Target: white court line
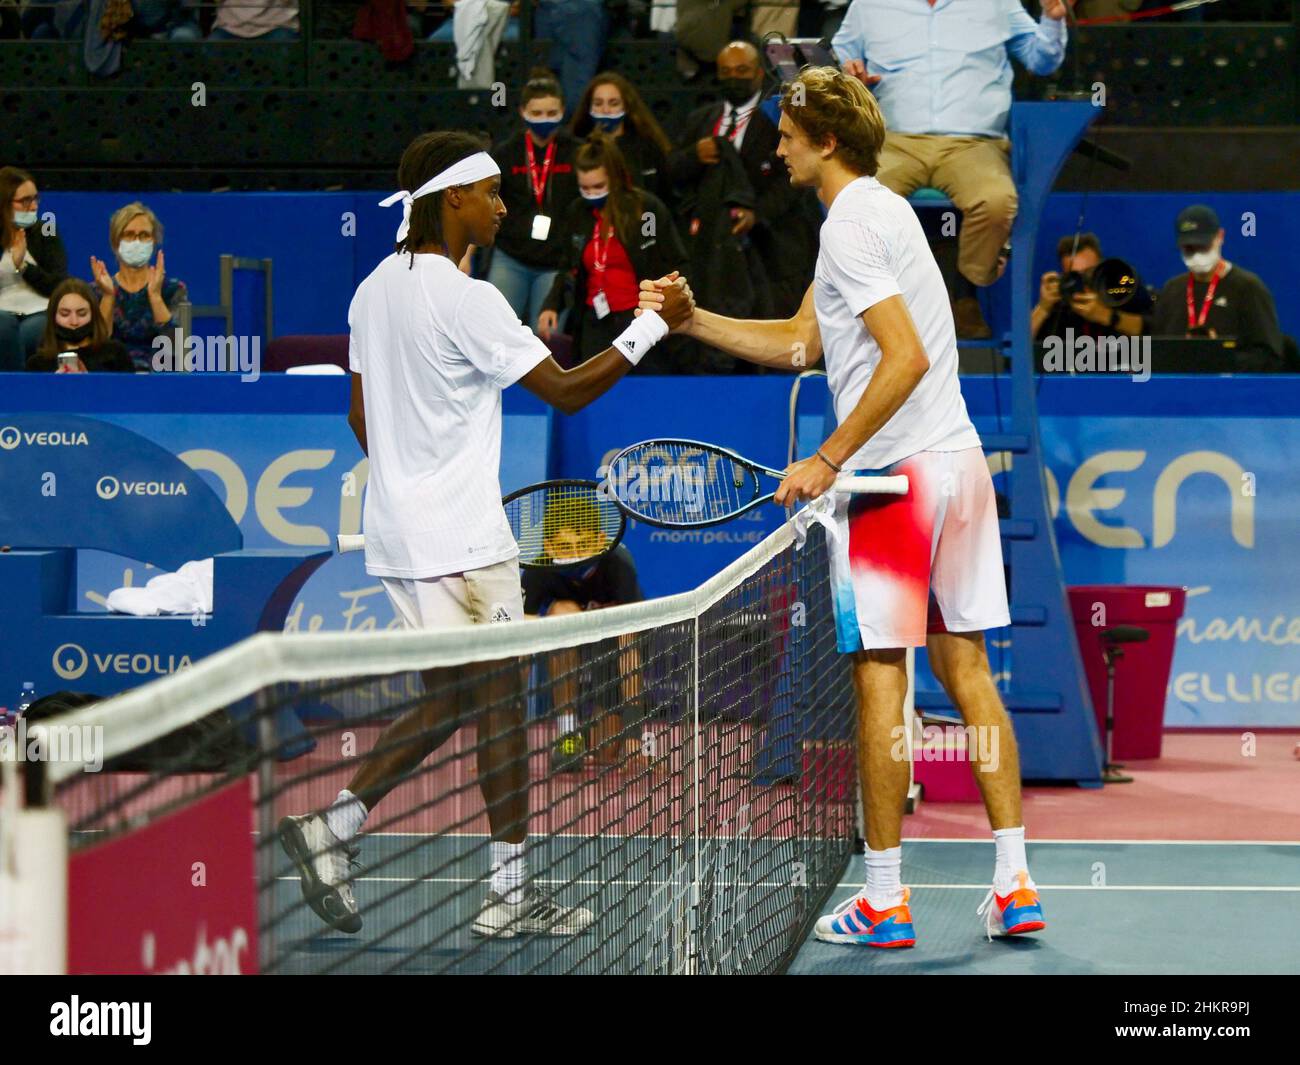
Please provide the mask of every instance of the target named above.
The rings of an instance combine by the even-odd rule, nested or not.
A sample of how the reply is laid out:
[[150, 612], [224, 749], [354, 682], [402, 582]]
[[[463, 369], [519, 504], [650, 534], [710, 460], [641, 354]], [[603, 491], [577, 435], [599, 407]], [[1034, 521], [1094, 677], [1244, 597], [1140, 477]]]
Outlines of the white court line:
[[[1042, 891], [1175, 891], [1198, 892], [1274, 892], [1291, 893], [1300, 892], [1300, 886], [1271, 886], [1219, 885], [1209, 886], [1187, 885], [1047, 885], [1038, 884], [1037, 888]], [[348, 883], [406, 883], [417, 882], [457, 884], [487, 882], [487, 877], [355, 877]], [[569, 880], [543, 879], [538, 882], [562, 886], [618, 886], [623, 885], [644, 886], [674, 883], [666, 880], [607, 880], [591, 879]], [[989, 891], [989, 883], [974, 884], [911, 884], [907, 886], [920, 890], [956, 890]], [[788, 882], [761, 882], [729, 882], [720, 886], [739, 887], [792, 887]], [[276, 881], [300, 883], [299, 876], [279, 876]], [[846, 888], [861, 889], [861, 885], [840, 883], [835, 890], [836, 894]]]
[[[1052, 844], [1063, 845], [1094, 844], [1151, 845], [1179, 845], [1212, 846], [1238, 845], [1243, 846], [1300, 846], [1300, 841], [1274, 840], [1161, 840], [1139, 839], [1042, 839], [1034, 837], [1026, 837], [1026, 845]], [[989, 839], [960, 837], [905, 837], [901, 842], [908, 843], [954, 843], [993, 842]]]
[[[1134, 839], [1042, 839], [1029, 836], [1026, 840], [1027, 845], [1050, 844], [1054, 845], [1107, 844], [1134, 845], [1264, 846], [1289, 846], [1300, 847], [1300, 840], [1156, 840]], [[651, 839], [660, 840], [673, 837], [648, 833], [626, 834], [603, 831], [598, 834], [569, 832], [551, 833], [530, 833], [530, 837], [541, 839], [552, 838]], [[429, 837], [490, 838], [489, 833], [463, 832], [363, 832], [366, 837], [382, 837], [387, 836], [403, 838]], [[976, 837], [904, 837], [902, 843], [992, 843], [992, 838]], [[797, 836], [773, 837], [762, 837], [775, 842], [790, 840], [805, 840], [813, 838]]]

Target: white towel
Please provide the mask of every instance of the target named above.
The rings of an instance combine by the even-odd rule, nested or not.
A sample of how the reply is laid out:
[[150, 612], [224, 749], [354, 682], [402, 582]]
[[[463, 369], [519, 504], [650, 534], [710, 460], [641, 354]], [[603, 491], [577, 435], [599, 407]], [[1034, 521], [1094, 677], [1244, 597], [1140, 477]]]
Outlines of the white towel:
[[155, 616], [165, 614], [207, 614], [213, 611], [213, 558], [184, 563], [177, 572], [161, 574], [148, 581], [144, 587], [122, 587], [109, 594], [106, 605], [110, 611], [140, 616]]

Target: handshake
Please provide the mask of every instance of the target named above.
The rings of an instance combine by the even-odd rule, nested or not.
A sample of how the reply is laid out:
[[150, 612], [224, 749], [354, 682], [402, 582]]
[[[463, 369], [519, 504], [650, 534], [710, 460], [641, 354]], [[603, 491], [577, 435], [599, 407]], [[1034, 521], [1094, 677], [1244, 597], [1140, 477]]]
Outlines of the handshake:
[[634, 314], [638, 317], [646, 310], [655, 310], [673, 333], [688, 331], [696, 309], [692, 293], [687, 280], [675, 271], [656, 280], [644, 280], [640, 282], [639, 304]]

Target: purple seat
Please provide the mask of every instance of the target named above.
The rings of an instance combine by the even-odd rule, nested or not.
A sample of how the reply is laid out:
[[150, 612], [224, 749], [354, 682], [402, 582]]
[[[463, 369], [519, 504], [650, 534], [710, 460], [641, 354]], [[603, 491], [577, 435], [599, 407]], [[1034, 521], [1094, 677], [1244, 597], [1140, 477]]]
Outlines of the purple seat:
[[325, 335], [296, 335], [276, 337], [267, 344], [261, 372], [283, 372], [291, 367], [330, 363], [338, 366], [346, 371], [348, 367], [348, 348], [349, 338], [347, 334]]

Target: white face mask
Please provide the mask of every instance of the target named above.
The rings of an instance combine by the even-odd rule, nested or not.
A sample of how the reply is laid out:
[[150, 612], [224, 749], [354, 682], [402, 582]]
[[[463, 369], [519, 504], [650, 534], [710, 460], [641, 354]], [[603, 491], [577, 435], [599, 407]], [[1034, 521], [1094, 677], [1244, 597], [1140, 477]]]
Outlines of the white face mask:
[[1182, 258], [1189, 271], [1202, 274], [1211, 272], [1220, 262], [1221, 257], [1219, 248], [1217, 246], [1204, 251], [1197, 252], [1191, 255], [1183, 254]]
[[127, 265], [133, 267], [139, 267], [147, 265], [153, 254], [154, 245], [153, 241], [121, 241], [118, 247], [119, 258]]

